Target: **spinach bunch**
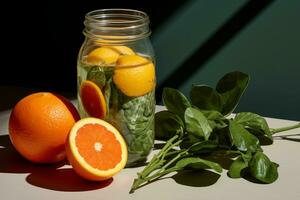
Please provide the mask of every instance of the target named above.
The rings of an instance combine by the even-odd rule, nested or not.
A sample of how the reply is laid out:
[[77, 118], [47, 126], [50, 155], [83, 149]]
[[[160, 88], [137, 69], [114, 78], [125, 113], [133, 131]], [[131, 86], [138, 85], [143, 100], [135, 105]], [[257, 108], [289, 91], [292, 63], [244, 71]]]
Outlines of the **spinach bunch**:
[[155, 111], [154, 90], [142, 96], [133, 98], [123, 96], [123, 98], [119, 98], [119, 113], [118, 111], [119, 124], [121, 127], [122, 133], [125, 138], [127, 142], [128, 152], [128, 159], [127, 166], [133, 166], [137, 164], [142, 163], [146, 161], [147, 157], [153, 146], [154, 142], [154, 115]]
[[[134, 181], [131, 190], [132, 193], [138, 188], [146, 184], [154, 181], [167, 174], [184, 170], [210, 170], [221, 174], [223, 167], [228, 169], [228, 176], [232, 178], [251, 177], [263, 183], [273, 183], [278, 177], [278, 164], [270, 160], [263, 152], [261, 145], [274, 143], [272, 135], [275, 133], [300, 127], [300, 123], [293, 126], [276, 129], [270, 129], [265, 119], [261, 116], [257, 114], [249, 112], [244, 112], [238, 113], [233, 117], [232, 113], [236, 107], [242, 95], [246, 89], [250, 79], [248, 75], [244, 73], [236, 71], [227, 74], [220, 79], [215, 89], [205, 85], [193, 85], [190, 92], [190, 100], [177, 90], [170, 88], [165, 88], [163, 92], [163, 102], [167, 110], [156, 113], [155, 118], [155, 138], [161, 140], [167, 141], [164, 146], [151, 160]], [[222, 166], [222, 162], [217, 157], [230, 160], [230, 167]]]

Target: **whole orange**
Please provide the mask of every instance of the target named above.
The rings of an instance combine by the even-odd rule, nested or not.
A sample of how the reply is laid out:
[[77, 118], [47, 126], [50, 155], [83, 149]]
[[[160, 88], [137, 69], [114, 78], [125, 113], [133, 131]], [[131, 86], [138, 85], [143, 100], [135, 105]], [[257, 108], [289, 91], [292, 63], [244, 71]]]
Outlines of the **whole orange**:
[[22, 156], [31, 161], [37, 163], [53, 163], [61, 161], [66, 158], [65, 147], [65, 143], [68, 134], [72, 127], [79, 118], [79, 115], [75, 107], [65, 98], [56, 94], [45, 92], [41, 92], [39, 93], [35, 93], [25, 97], [18, 102], [11, 113], [9, 121], [9, 133], [12, 143], [16, 149]]

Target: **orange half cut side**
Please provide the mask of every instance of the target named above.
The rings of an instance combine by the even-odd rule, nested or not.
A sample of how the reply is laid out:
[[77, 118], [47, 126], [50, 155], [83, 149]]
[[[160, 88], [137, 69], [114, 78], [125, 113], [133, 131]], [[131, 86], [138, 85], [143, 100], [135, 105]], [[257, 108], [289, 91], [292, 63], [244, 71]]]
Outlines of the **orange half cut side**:
[[125, 167], [127, 160], [127, 149], [126, 144], [121, 134], [110, 124], [100, 119], [94, 118], [84, 118], [77, 122], [73, 127], [68, 137], [66, 144], [66, 150], [69, 161], [77, 174], [88, 180], [96, 181], [107, 180], [119, 172]]
[[106, 114], [106, 104], [104, 96], [101, 90], [94, 82], [87, 80], [81, 84], [80, 91], [80, 95], [82, 104], [86, 112], [92, 117], [96, 117], [101, 119], [105, 119], [104, 118]]

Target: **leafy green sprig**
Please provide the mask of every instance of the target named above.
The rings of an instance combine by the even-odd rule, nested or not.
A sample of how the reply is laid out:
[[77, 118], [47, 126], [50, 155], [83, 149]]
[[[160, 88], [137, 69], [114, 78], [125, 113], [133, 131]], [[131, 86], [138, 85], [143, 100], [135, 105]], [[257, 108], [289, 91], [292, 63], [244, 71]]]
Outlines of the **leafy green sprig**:
[[235, 71], [227, 74], [220, 79], [215, 89], [205, 85], [193, 85], [190, 92], [190, 100], [177, 90], [170, 88], [165, 88], [163, 92], [163, 102], [167, 110], [156, 113], [155, 118], [155, 133], [156, 139], [167, 141], [164, 146], [151, 160], [134, 181], [130, 192], [133, 192], [140, 187], [150, 183], [169, 173], [176, 172], [183, 170], [211, 170], [221, 174], [223, 166], [221, 162], [214, 158], [217, 154], [220, 158], [229, 158], [231, 163], [228, 169], [228, 176], [232, 178], [239, 178], [249, 176], [263, 183], [273, 183], [278, 177], [278, 164], [272, 161], [263, 153], [262, 144], [273, 144], [273, 139], [272, 135], [279, 132], [289, 130], [300, 127], [300, 123], [292, 126], [275, 129], [271, 129], [264, 118], [256, 113], [246, 112], [237, 113], [233, 118], [231, 114], [236, 107], [249, 82], [249, 76], [244, 73]]

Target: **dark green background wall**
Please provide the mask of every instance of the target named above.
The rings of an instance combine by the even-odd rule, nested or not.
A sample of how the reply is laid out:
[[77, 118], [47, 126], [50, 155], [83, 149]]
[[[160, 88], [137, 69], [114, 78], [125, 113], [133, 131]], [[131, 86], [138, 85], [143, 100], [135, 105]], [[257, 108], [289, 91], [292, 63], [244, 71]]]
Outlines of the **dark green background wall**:
[[3, 6], [3, 16], [2, 47], [4, 51], [2, 62], [0, 85], [0, 111], [10, 109], [20, 98], [33, 91], [53, 91], [63, 94], [71, 94], [67, 97], [76, 97], [76, 65], [77, 55], [84, 38], [82, 33], [85, 12], [97, 9], [122, 7], [142, 10], [148, 13], [151, 21], [150, 25], [153, 32], [151, 39], [156, 53], [157, 63], [157, 99], [160, 103], [162, 88], [166, 86], [178, 88], [187, 95], [190, 85], [204, 83], [214, 85], [218, 79], [226, 73], [234, 70], [238, 70], [251, 74], [251, 80], [248, 90], [241, 101], [238, 111], [250, 111], [259, 113], [265, 116], [298, 120], [300, 119], [300, 22], [300, 0], [165, 0], [166, 4], [158, 5], [156, 1], [146, 0], [134, 0], [128, 1], [114, 0], [106, 1], [86, 0], [72, 1], [72, 8], [69, 1], [55, 1], [51, 0], [32, 3], [28, 1], [8, 2]]
[[[259, 113], [266, 116], [298, 120], [300, 119], [300, 22], [300, 1], [296, 0], [283, 1], [283, 0], [270, 1], [267, 6], [258, 13], [229, 40], [210, 57], [198, 66], [196, 70], [193, 70], [192, 76], [187, 77], [184, 73], [178, 74], [172, 78], [184, 77], [185, 81], [175, 86], [188, 95], [191, 84], [198, 84], [203, 83], [214, 86], [219, 78], [229, 71], [239, 70], [245, 72], [251, 75], [251, 81], [247, 91], [243, 97], [237, 110], [240, 111], [250, 111]], [[203, 44], [228, 20], [244, 6], [250, 1], [231, 0], [231, 1], [204, 0], [198, 1], [191, 1], [183, 6], [153, 35], [153, 41], [157, 57], [157, 69], [158, 83], [168, 87], [168, 82], [164, 81], [179, 67], [183, 68], [188, 66], [181, 65]]]

